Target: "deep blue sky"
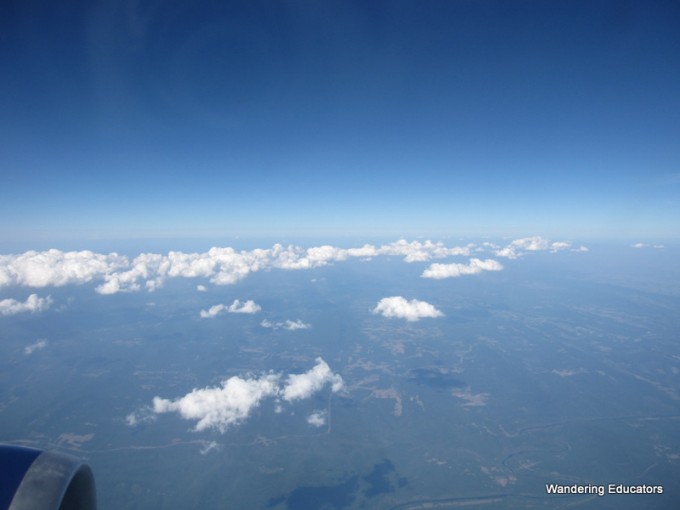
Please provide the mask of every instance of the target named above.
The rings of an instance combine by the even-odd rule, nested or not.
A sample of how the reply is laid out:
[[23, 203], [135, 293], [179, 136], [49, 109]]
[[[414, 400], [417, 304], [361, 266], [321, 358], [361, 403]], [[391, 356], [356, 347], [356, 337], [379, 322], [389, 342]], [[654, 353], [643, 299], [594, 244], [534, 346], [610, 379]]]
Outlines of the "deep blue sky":
[[305, 2], [48, 1], [15, 0], [0, 6], [0, 171], [0, 234], [4, 240], [232, 234], [273, 235], [331, 234], [430, 235], [463, 234], [678, 238], [680, 221], [680, 3], [673, 1], [369, 1]]

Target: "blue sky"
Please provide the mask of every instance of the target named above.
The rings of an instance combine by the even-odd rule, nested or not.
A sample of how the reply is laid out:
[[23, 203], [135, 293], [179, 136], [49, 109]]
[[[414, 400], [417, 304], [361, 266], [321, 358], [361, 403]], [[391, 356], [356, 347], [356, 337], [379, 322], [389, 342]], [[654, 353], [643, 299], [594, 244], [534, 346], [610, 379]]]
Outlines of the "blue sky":
[[680, 215], [680, 7], [677, 2], [572, 1], [568, 2], [497, 1], [193, 2], [27, 2], [4, 2], [0, 10], [0, 102], [1, 236], [6, 240], [204, 235], [540, 235], [579, 238], [678, 238]]

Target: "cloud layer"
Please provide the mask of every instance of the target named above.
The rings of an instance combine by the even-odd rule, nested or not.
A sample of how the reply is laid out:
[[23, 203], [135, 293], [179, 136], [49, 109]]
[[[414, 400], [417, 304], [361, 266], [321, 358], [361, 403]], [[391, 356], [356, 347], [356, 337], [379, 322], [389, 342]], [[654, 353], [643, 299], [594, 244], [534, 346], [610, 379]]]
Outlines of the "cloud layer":
[[[184, 419], [197, 421], [195, 431], [211, 429], [216, 429], [223, 433], [232, 427], [243, 423], [265, 398], [276, 398], [291, 402], [308, 398], [329, 384], [333, 393], [343, 389], [343, 381], [340, 375], [333, 373], [327, 363], [321, 358], [317, 358], [315, 367], [302, 374], [291, 374], [284, 378], [282, 374], [268, 373], [258, 377], [252, 376], [243, 377], [234, 376], [221, 382], [221, 386], [196, 389], [182, 397], [172, 400], [154, 397], [152, 411], [157, 414], [176, 412]], [[138, 416], [133, 412], [127, 419], [129, 425], [133, 425], [139, 422]]]
[[[89, 251], [65, 252], [54, 249], [41, 252], [31, 251], [16, 255], [0, 255], [0, 287], [14, 285], [36, 288], [97, 282], [96, 291], [101, 294], [158, 289], [169, 278], [203, 278], [216, 285], [233, 284], [255, 272], [272, 269], [295, 270], [310, 269], [353, 258], [370, 259], [380, 256], [398, 256], [408, 263], [424, 262], [455, 256], [469, 257], [476, 253], [491, 252], [500, 257], [517, 258], [526, 252], [546, 250], [551, 252], [570, 249], [571, 244], [564, 242], [550, 242], [537, 236], [514, 240], [504, 248], [487, 242], [462, 246], [447, 247], [442, 242], [401, 240], [379, 246], [367, 244], [361, 247], [345, 249], [328, 245], [306, 248], [276, 244], [270, 248], [238, 251], [230, 247], [214, 247], [204, 253], [188, 253], [171, 251], [166, 254], [143, 253], [131, 259], [116, 253], [100, 254]], [[206, 290], [201, 283], [197, 290]]]
[[375, 314], [379, 314], [389, 318], [403, 318], [411, 322], [417, 321], [421, 318], [434, 318], [443, 316], [444, 314], [432, 305], [424, 301], [413, 299], [409, 301], [401, 296], [390, 297], [382, 298], [371, 312]]

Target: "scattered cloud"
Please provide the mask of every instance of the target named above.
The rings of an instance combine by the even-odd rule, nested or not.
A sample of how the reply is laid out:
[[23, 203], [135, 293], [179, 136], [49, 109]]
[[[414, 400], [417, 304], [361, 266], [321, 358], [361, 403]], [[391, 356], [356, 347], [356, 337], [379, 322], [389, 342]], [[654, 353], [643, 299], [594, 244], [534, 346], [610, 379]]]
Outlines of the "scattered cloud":
[[371, 312], [375, 314], [379, 314], [389, 318], [404, 318], [408, 321], [412, 322], [417, 321], [421, 318], [434, 318], [443, 316], [443, 313], [427, 302], [414, 299], [408, 301], [404, 298], [400, 296], [382, 298]]
[[237, 299], [230, 305], [219, 304], [211, 306], [208, 310], [200, 310], [200, 318], [214, 318], [224, 312], [231, 313], [254, 314], [261, 310], [261, 307], [253, 301], [249, 300], [242, 302]]
[[46, 347], [47, 345], [47, 341], [45, 340], [38, 340], [38, 341], [24, 348], [24, 352], [26, 355], [30, 355], [34, 352], [42, 349]]
[[125, 419], [127, 425], [131, 427], [135, 427], [143, 424], [147, 424], [156, 421], [157, 417], [154, 413], [153, 408], [149, 406], [145, 406], [140, 409], [134, 412], [127, 415]]
[[270, 373], [257, 378], [252, 377], [246, 378], [235, 376], [223, 381], [221, 387], [212, 387], [197, 389], [178, 399], [172, 400], [154, 397], [153, 402], [153, 411], [158, 414], [172, 412], [177, 412], [186, 420], [198, 420], [194, 430], [199, 431], [214, 428], [224, 432], [230, 427], [240, 424], [249, 417], [253, 409], [258, 407], [262, 399], [279, 394], [279, 389], [277, 384], [280, 376]]
[[230, 313], [237, 313], [252, 314], [256, 313], [261, 310], [261, 307], [253, 301], [249, 300], [242, 302], [237, 299], [229, 306], [228, 311]]
[[504, 268], [500, 263], [492, 259], [481, 260], [477, 258], [472, 258], [468, 264], [456, 263], [445, 264], [437, 263], [432, 264], [422, 273], [421, 277], [425, 278], [440, 279], [458, 277], [462, 275], [469, 275], [481, 273], [483, 271], [499, 271]]
[[0, 300], [0, 315], [13, 315], [26, 312], [37, 313], [48, 309], [52, 303], [50, 295], [45, 298], [39, 297], [35, 294], [31, 294], [26, 300], [25, 302], [18, 301], [14, 299], [6, 299]]
[[333, 392], [339, 391], [344, 386], [341, 376], [332, 372], [330, 368], [322, 358], [317, 358], [315, 367], [302, 374], [292, 374], [287, 376], [282, 386], [283, 375], [271, 372], [257, 376], [234, 376], [221, 382], [220, 386], [193, 390], [184, 396], [174, 400], [164, 399], [158, 396], [153, 399], [153, 412], [157, 414], [175, 412], [185, 419], [198, 421], [194, 430], [199, 431], [210, 429], [216, 429], [223, 433], [230, 428], [244, 423], [265, 398], [282, 398], [289, 402], [309, 398], [329, 383]]
[[343, 387], [343, 381], [340, 375], [333, 373], [327, 363], [321, 358], [316, 358], [316, 365], [306, 373], [289, 375], [287, 378], [285, 387], [283, 388], [282, 395], [284, 399], [289, 402], [302, 399], [306, 399], [323, 388], [326, 384], [330, 384], [333, 392], [340, 391]]
[[511, 245], [512, 247], [528, 251], [537, 251], [544, 250], [548, 249], [549, 245], [548, 241], [539, 236], [532, 236], [534, 237], [523, 238], [512, 241]]
[[311, 325], [302, 321], [298, 319], [294, 321], [288, 320], [280, 322], [272, 322], [266, 319], [264, 319], [260, 324], [262, 327], [276, 330], [279, 329], [283, 329], [291, 331], [296, 330], [307, 329], [311, 328]]
[[307, 418], [307, 423], [317, 428], [326, 425], [327, 421], [327, 412], [323, 410], [319, 410], [321, 411], [316, 411], [310, 414]]
[[660, 244], [656, 244], [652, 245], [640, 242], [630, 245], [634, 248], [639, 249], [645, 248], [664, 249], [665, 247], [666, 246]]
[[376, 254], [383, 255], [395, 255], [404, 257], [404, 261], [408, 263], [428, 261], [433, 258], [443, 258], [451, 256], [469, 256], [475, 246], [474, 244], [469, 244], [463, 247], [454, 247], [448, 248], [441, 242], [434, 243], [429, 240], [422, 243], [418, 241], [408, 242], [404, 240], [399, 240], [388, 245], [384, 245], [376, 250]]
[[[539, 236], [533, 236], [514, 240], [510, 244], [503, 248], [496, 249], [494, 253], [497, 256], [512, 259], [516, 259], [526, 252], [549, 251], [553, 253], [560, 251], [571, 249], [571, 243], [561, 241], [551, 242]], [[581, 246], [577, 251], [589, 251], [585, 246]]]
[[[104, 295], [145, 290], [151, 292], [161, 288], [168, 278], [205, 278], [216, 286], [233, 284], [258, 271], [274, 269], [291, 270], [311, 269], [354, 258], [368, 260], [380, 256], [398, 256], [408, 263], [419, 263], [456, 256], [468, 257], [475, 253], [490, 251], [500, 257], [515, 258], [526, 252], [543, 250], [552, 252], [569, 249], [571, 244], [562, 241], [550, 242], [538, 236], [516, 239], [504, 248], [488, 242], [448, 247], [441, 242], [400, 240], [378, 246], [368, 244], [348, 249], [328, 245], [306, 248], [276, 244], [269, 248], [238, 251], [230, 247], [214, 247], [203, 253], [186, 253], [172, 250], [166, 254], [142, 253], [131, 259], [116, 253], [102, 254], [86, 251], [63, 252], [55, 249], [40, 252], [30, 251], [16, 255], [0, 255], [0, 287], [14, 285], [37, 288], [96, 282], [95, 291]], [[207, 291], [205, 285], [197, 285], [197, 291]]]
[[308, 329], [312, 327], [309, 323], [305, 323], [298, 319], [298, 320], [293, 321], [289, 320], [286, 320], [283, 324], [283, 328], [287, 330], [293, 330]]
[[571, 247], [570, 243], [564, 242], [555, 242], [550, 245], [551, 252], [552, 251], [558, 251], [570, 248]]
[[223, 446], [221, 445], [215, 441], [211, 441], [207, 442], [208, 441], [204, 442], [200, 452], [201, 455], [205, 455], [211, 451], [215, 450], [216, 451], [220, 450]]
[[199, 292], [205, 292], [207, 291], [207, 287], [204, 285], [200, 284], [196, 286], [196, 290]]
[[200, 318], [214, 318], [220, 314], [227, 309], [227, 306], [223, 304], [212, 305], [208, 310], [200, 310]]

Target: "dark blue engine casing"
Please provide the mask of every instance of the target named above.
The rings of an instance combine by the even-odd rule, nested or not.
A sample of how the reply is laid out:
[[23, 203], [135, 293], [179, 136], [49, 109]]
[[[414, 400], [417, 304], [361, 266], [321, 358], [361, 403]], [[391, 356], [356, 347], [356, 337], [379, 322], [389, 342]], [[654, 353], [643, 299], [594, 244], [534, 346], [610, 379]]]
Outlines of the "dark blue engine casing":
[[75, 457], [57, 452], [45, 451], [13, 445], [0, 445], [0, 510], [96, 510], [96, 493], [94, 479], [91, 468]]

